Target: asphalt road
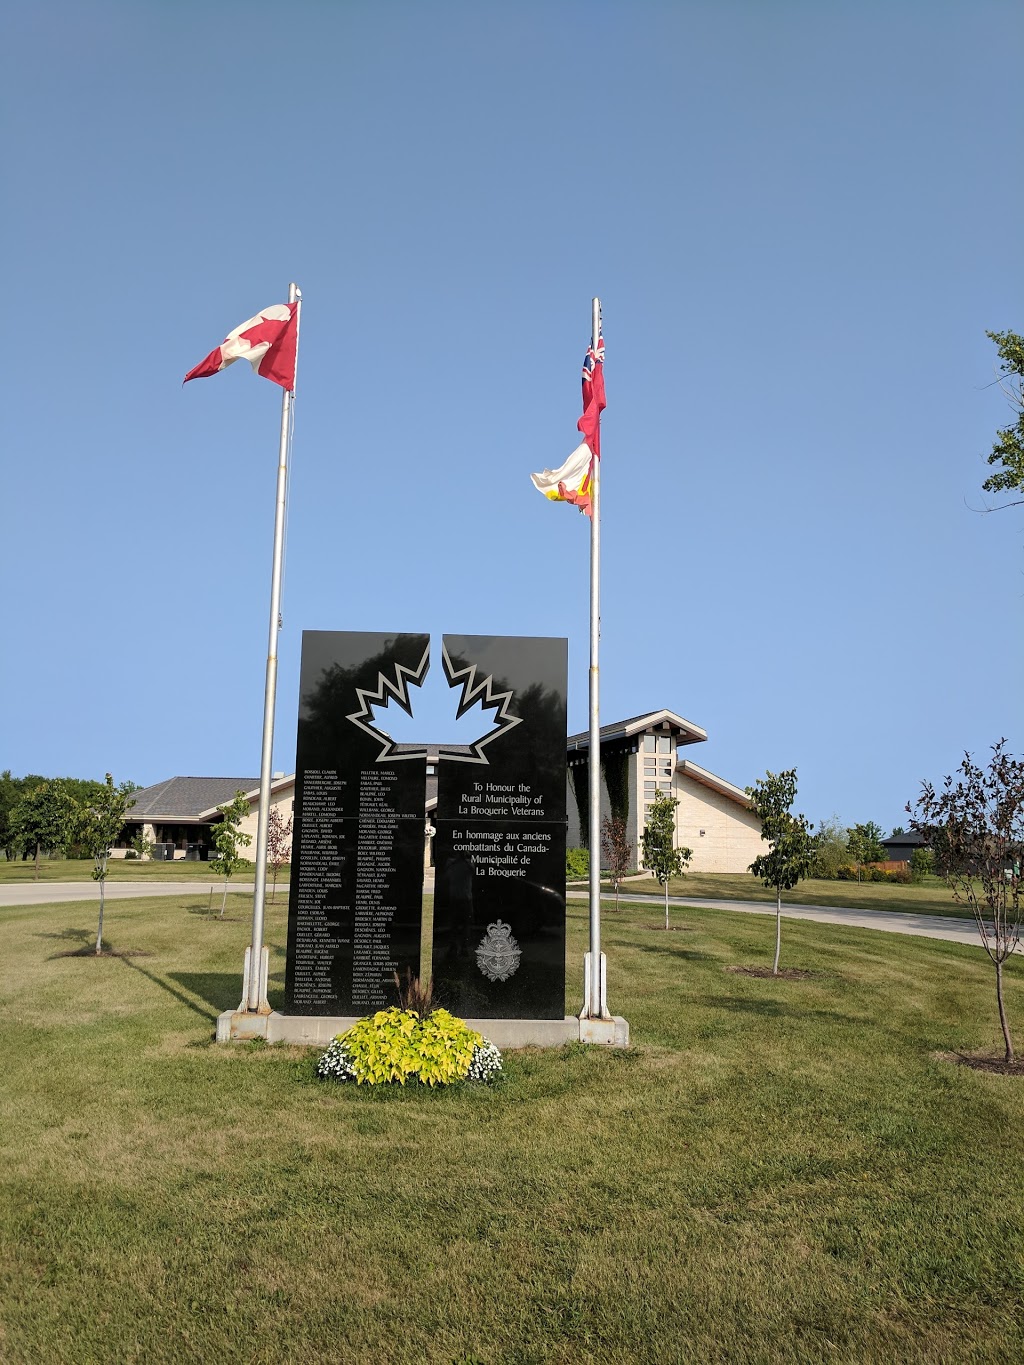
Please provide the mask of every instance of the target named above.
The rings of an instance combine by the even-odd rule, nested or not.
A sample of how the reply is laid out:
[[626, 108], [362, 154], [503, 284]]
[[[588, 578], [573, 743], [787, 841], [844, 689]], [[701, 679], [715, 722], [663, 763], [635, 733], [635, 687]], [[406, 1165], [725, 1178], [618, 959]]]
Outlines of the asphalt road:
[[[881, 911], [815, 906], [783, 906], [783, 918], [807, 920], [945, 940], [981, 947], [980, 937], [973, 920]], [[0, 885], [0, 907], [98, 900], [98, 885], [90, 880], [79, 882], [30, 882]], [[211, 885], [219, 895], [222, 881], [108, 881], [106, 885], [106, 899], [114, 900], [153, 896], [208, 896]], [[670, 897], [670, 906], [678, 910], [699, 906], [750, 914], [775, 915], [775, 906], [768, 903]], [[630, 895], [623, 893], [619, 901], [649, 905], [654, 911], [664, 906], [663, 897]], [[231, 892], [253, 893], [252, 881], [232, 881]], [[602, 904], [611, 904], [615, 898], [602, 895]], [[585, 897], [586, 891], [580, 887], [579, 896]]]

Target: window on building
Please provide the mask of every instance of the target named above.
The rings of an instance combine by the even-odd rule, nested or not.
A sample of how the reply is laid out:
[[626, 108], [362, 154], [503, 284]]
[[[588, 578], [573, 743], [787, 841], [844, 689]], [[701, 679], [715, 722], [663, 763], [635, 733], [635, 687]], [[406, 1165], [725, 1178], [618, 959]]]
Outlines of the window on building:
[[644, 735], [643, 740], [643, 748], [645, 753], [650, 753], [652, 754], [656, 752], [656, 737], [652, 735]]
[[660, 754], [667, 754], [671, 753], [671, 748], [672, 742], [670, 737], [666, 736], [657, 736], [657, 752]]

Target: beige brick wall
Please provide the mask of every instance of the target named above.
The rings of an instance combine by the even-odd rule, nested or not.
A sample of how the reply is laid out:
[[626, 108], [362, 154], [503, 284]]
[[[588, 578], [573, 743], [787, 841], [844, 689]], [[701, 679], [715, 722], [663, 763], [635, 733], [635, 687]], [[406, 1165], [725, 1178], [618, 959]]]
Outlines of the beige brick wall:
[[[295, 792], [294, 783], [289, 783], [285, 788], [271, 793], [270, 810], [277, 809], [282, 819], [286, 822], [293, 814]], [[258, 797], [251, 805], [250, 813], [240, 824], [241, 832], [251, 835], [252, 843], [242, 850], [242, 855], [254, 862], [256, 857], [256, 840], [258, 817]]]
[[693, 857], [689, 866], [692, 871], [734, 873], [747, 872], [752, 861], [767, 849], [760, 837], [760, 823], [756, 816], [737, 802], [677, 772], [673, 782], [673, 793], [680, 802], [676, 812], [679, 845], [693, 848]]

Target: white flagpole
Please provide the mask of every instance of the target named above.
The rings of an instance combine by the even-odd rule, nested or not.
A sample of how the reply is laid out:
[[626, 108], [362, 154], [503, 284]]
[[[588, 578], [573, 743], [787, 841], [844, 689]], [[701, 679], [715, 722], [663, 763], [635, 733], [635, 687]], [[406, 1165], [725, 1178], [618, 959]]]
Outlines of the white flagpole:
[[[601, 790], [599, 696], [600, 587], [600, 460], [595, 457], [592, 463], [591, 504], [589, 730], [589, 913], [590, 931], [589, 976], [585, 984], [586, 1013], [589, 1018], [610, 1019], [605, 997], [600, 924]], [[601, 301], [595, 297], [592, 301], [592, 348], [596, 356], [601, 330]]]
[[[280, 607], [288, 460], [291, 441], [291, 423], [294, 388], [283, 392], [277, 482], [268, 651], [266, 674], [253, 912], [252, 941], [247, 957], [247, 977], [244, 983], [241, 1009], [262, 1014], [271, 1013], [266, 996], [266, 976], [263, 969], [263, 944], [267, 862], [267, 843], [271, 785], [278, 654], [278, 636], [281, 626]], [[296, 368], [302, 292], [292, 282], [289, 286], [288, 303], [296, 303]]]

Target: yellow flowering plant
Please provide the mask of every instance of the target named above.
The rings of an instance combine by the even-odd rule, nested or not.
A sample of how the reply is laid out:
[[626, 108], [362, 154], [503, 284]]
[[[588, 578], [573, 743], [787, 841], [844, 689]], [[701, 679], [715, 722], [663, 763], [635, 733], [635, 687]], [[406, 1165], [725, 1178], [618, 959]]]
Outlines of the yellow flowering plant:
[[394, 1007], [364, 1018], [334, 1040], [317, 1065], [317, 1075], [324, 1079], [353, 1080], [358, 1084], [406, 1084], [410, 1079], [434, 1087], [469, 1079], [488, 1082], [501, 1070], [500, 1052], [481, 1035], [444, 1009], [435, 1009], [424, 1017], [411, 1010]]

